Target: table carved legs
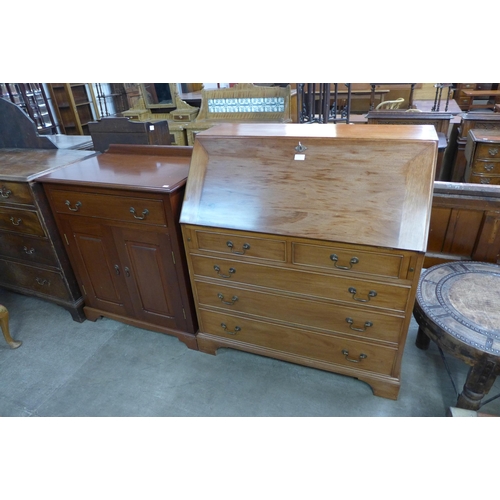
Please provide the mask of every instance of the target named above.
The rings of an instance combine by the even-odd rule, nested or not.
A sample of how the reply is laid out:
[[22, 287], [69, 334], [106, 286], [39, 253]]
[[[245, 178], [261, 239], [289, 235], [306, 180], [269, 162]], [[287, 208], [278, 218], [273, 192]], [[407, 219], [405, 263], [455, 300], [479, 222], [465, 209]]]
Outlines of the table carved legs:
[[10, 335], [9, 326], [8, 322], [9, 318], [8, 310], [2, 305], [0, 305], [0, 326], [2, 330], [5, 339], [9, 346], [14, 349], [19, 347], [23, 343], [20, 341], [14, 341]]

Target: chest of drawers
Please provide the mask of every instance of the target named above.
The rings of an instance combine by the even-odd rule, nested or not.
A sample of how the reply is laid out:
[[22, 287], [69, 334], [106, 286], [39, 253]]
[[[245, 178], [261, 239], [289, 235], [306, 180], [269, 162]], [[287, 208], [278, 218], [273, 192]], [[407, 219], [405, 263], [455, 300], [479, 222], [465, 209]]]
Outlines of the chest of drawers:
[[28, 295], [32, 295], [58, 304], [66, 308], [71, 314], [74, 320], [80, 322], [85, 319], [83, 312], [83, 299], [64, 248], [60, 238], [49, 206], [42, 187], [36, 180], [42, 175], [94, 155], [94, 152], [59, 150], [43, 150], [16, 148], [2, 148], [0, 152], [0, 286]]
[[197, 336], [199, 350], [214, 354], [221, 347], [229, 347], [352, 376], [369, 383], [376, 395], [396, 399], [399, 392], [402, 355], [426, 245], [438, 137], [432, 126], [365, 125], [361, 127], [346, 125], [240, 125], [220, 125], [197, 135], [181, 218], [181, 223], [200, 328]]
[[179, 223], [179, 218], [192, 147], [112, 145], [106, 153], [70, 166], [40, 179], [45, 190], [61, 236], [64, 242], [79, 284], [84, 294], [84, 313], [88, 319], [95, 320], [102, 316], [143, 328], [175, 336], [190, 348], [197, 349], [195, 335], [197, 324]]
[[471, 183], [490, 184], [496, 185], [500, 183], [500, 131], [493, 131], [477, 129], [469, 131], [465, 152], [467, 163], [465, 178], [465, 182]]

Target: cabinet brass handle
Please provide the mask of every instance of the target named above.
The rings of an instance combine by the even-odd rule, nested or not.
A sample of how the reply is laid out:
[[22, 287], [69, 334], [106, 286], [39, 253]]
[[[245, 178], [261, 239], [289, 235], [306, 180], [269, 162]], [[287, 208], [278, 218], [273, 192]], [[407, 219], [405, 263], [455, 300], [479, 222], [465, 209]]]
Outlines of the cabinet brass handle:
[[480, 183], [483, 184], [490, 184], [491, 180], [491, 179], [487, 177], [483, 177], [482, 179], [481, 177]]
[[120, 269], [118, 265], [116, 265], [114, 266], [115, 272], [116, 275], [120, 275]]
[[238, 296], [234, 295], [231, 300], [232, 301], [226, 301], [224, 300], [224, 296], [222, 293], [218, 293], [217, 296], [221, 301], [223, 304], [230, 305], [234, 305], [235, 302], [238, 301]]
[[233, 267], [229, 268], [229, 273], [230, 274], [226, 275], [220, 272], [220, 267], [216, 265], [214, 265], [214, 269], [219, 276], [225, 278], [231, 278], [232, 276], [232, 274], [234, 274], [236, 270]]
[[352, 330], [359, 332], [365, 332], [367, 328], [374, 326], [372, 325], [374, 324], [370, 321], [366, 321], [364, 324], [364, 328], [361, 328], [353, 327], [354, 320], [352, 318], [348, 317], [347, 316], [346, 321], [349, 325], [349, 328]]
[[16, 221], [13, 216], [11, 218], [10, 216], [10, 221], [11, 221], [13, 225], [18, 226], [19, 226], [22, 221], [22, 219], [20, 218], [16, 219], [18, 220]]
[[485, 164], [484, 167], [485, 170], [489, 172], [493, 170], [494, 169], [494, 165], [492, 164]]
[[241, 329], [239, 326], [235, 326], [234, 331], [232, 331], [228, 330], [227, 326], [225, 323], [221, 323], [221, 326], [224, 331], [229, 334], [234, 335], [235, 335], [242, 330]]
[[354, 363], [358, 363], [367, 358], [367, 355], [362, 353], [359, 355], [359, 359], [353, 359], [348, 357], [349, 355], [349, 351], [343, 348], [342, 353], [345, 357], [346, 360]]
[[489, 150], [488, 148], [488, 153], [492, 156], [494, 156], [498, 154], [499, 150], [498, 148], [490, 148]]
[[28, 249], [27, 246], [24, 246], [23, 249], [26, 254], [31, 255], [35, 252], [35, 249], [33, 248]]
[[12, 193], [12, 191], [8, 189], [4, 186], [0, 189], [0, 195], [4, 198], [9, 198]]
[[336, 254], [332, 254], [331, 253], [330, 258], [334, 263], [334, 267], [344, 270], [350, 270], [355, 263], [356, 265], [359, 261], [360, 260], [356, 257], [352, 257], [349, 262], [351, 266], [348, 266], [350, 267], [337, 265], [338, 257]]
[[353, 299], [360, 302], [366, 302], [370, 301], [370, 298], [377, 296], [377, 292], [373, 290], [369, 291], [369, 293], [367, 295], [368, 298], [366, 299], [359, 298], [355, 296], [357, 292], [356, 288], [352, 287], [349, 287], [348, 291], [352, 294]]
[[128, 277], [130, 277], [130, 271], [128, 267], [126, 267], [124, 268], [125, 272], [125, 275]]
[[73, 208], [71, 207], [71, 203], [68, 199], [67, 201], [66, 199], [65, 204], [68, 208], [70, 211], [74, 211], [75, 212], [79, 211], [79, 210], [82, 205], [83, 204], [79, 201], [75, 204], [75, 208]]
[[35, 279], [37, 283], [43, 286], [50, 286], [50, 281], [46, 279], [41, 279], [43, 278], [36, 277]]
[[144, 220], [147, 216], [149, 214], [149, 210], [148, 209], [144, 209], [141, 216], [137, 216], [134, 207], [130, 207], [130, 213], [132, 213], [134, 218], [140, 220]]
[[231, 241], [227, 241], [226, 245], [230, 248], [232, 253], [239, 255], [244, 255], [246, 251], [250, 249], [250, 245], [248, 243], [244, 243], [242, 247], [242, 251], [238, 251], [234, 250], [234, 245]]

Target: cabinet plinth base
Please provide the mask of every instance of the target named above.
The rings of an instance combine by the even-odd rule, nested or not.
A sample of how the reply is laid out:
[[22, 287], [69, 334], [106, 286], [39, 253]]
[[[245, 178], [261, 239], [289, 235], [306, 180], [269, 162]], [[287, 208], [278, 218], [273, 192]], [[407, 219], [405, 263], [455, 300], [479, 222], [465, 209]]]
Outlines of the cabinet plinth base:
[[198, 348], [201, 352], [213, 355], [216, 355], [219, 348], [230, 348], [297, 364], [352, 377], [368, 384], [371, 388], [374, 395], [388, 399], [397, 400], [400, 388], [400, 380], [395, 378], [388, 377], [369, 372], [365, 373], [350, 368], [332, 364], [317, 360], [277, 350], [246, 343], [223, 338], [201, 332], [196, 335]]
[[156, 325], [131, 318], [111, 313], [90, 307], [86, 306], [83, 309], [87, 319], [94, 322], [103, 317], [139, 328], [160, 333], [177, 337], [182, 342], [189, 348], [194, 350], [198, 350], [198, 347], [196, 337], [194, 333], [186, 332], [179, 330], [172, 329]]

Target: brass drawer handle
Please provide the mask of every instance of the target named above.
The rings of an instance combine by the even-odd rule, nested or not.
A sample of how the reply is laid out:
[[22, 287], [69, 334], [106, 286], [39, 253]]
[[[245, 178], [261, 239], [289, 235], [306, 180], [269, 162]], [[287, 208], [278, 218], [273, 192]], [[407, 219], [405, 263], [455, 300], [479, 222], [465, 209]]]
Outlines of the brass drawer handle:
[[494, 165], [492, 164], [485, 164], [484, 167], [485, 170], [489, 172], [490, 172], [494, 169]]
[[12, 191], [8, 189], [4, 186], [0, 189], [0, 195], [4, 198], [9, 198], [12, 193]]
[[361, 328], [353, 327], [354, 320], [352, 318], [348, 317], [347, 316], [346, 321], [349, 325], [349, 328], [352, 330], [359, 332], [365, 332], [367, 329], [368, 328], [373, 326], [373, 323], [370, 321], [366, 321], [364, 324], [364, 328]]
[[488, 153], [492, 156], [496, 156], [498, 154], [499, 150], [498, 148], [490, 148], [489, 150], [488, 148]]
[[244, 255], [246, 251], [250, 249], [250, 245], [248, 243], [244, 243], [242, 247], [243, 251], [238, 251], [234, 250], [234, 245], [231, 241], [227, 241], [226, 245], [230, 248], [232, 253], [239, 255]]
[[367, 358], [367, 355], [362, 353], [359, 355], [359, 359], [353, 359], [348, 357], [349, 355], [349, 351], [343, 348], [342, 353], [345, 357], [346, 360], [350, 362], [357, 363], [361, 362], [362, 360]]
[[219, 276], [223, 278], [231, 278], [232, 276], [232, 274], [234, 274], [236, 270], [233, 267], [229, 268], [229, 274], [227, 275], [221, 273], [220, 271], [220, 267], [216, 265], [214, 265], [214, 269]]
[[21, 218], [18, 218], [17, 221], [15, 220], [13, 216], [11, 218], [10, 216], [10, 221], [11, 221], [13, 225], [18, 226], [21, 224], [22, 220]]
[[149, 214], [149, 210], [148, 209], [144, 209], [142, 213], [142, 216], [137, 216], [134, 208], [132, 207], [130, 207], [130, 213], [132, 213], [134, 218], [140, 220], [144, 220], [147, 216]]
[[35, 278], [35, 279], [37, 283], [43, 286], [50, 286], [50, 281], [46, 279], [42, 279], [38, 277]]
[[35, 249], [33, 248], [28, 249], [27, 246], [24, 246], [23, 249], [26, 254], [31, 255], [35, 252]]
[[238, 301], [238, 296], [234, 295], [231, 300], [232, 301], [226, 301], [224, 300], [224, 296], [222, 293], [218, 293], [217, 296], [221, 301], [224, 304], [233, 306], [236, 301]]
[[335, 267], [339, 269], [346, 270], [350, 270], [354, 264], [355, 264], [359, 263], [359, 259], [356, 257], [352, 257], [350, 260], [350, 265], [349, 267], [345, 266], [341, 266], [337, 265], [338, 257], [336, 254], [330, 254], [330, 259], [335, 263], [334, 266]]
[[351, 286], [348, 290], [352, 295], [353, 299], [360, 302], [366, 302], [370, 301], [371, 298], [377, 296], [377, 292], [373, 290], [369, 291], [368, 295], [366, 296], [369, 298], [365, 299], [358, 298], [355, 296], [357, 292], [356, 288], [352, 287]]
[[237, 333], [241, 331], [241, 329], [239, 326], [235, 326], [234, 331], [229, 331], [226, 324], [225, 323], [221, 323], [221, 326], [223, 330], [227, 333], [232, 335], [236, 335]]
[[79, 201], [75, 204], [75, 208], [72, 208], [69, 200], [66, 200], [65, 203], [69, 210], [75, 212], [79, 211], [79, 210], [82, 205], [83, 204]]
[[483, 184], [490, 184], [491, 180], [491, 179], [487, 177], [483, 177], [482, 179], [481, 177], [480, 183]]
[[116, 275], [120, 275], [120, 269], [118, 265], [114, 265], [115, 273]]

